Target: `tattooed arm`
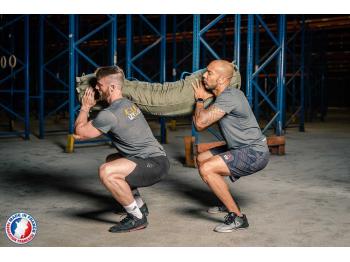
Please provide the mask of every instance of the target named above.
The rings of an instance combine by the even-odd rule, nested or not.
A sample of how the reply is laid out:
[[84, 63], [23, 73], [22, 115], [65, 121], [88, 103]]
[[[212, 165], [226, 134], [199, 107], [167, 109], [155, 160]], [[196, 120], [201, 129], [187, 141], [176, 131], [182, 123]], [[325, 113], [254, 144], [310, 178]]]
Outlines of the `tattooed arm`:
[[195, 99], [197, 100], [196, 105], [195, 113], [193, 117], [193, 120], [196, 127], [198, 131], [201, 131], [221, 119], [225, 114], [225, 112], [217, 107], [213, 105], [206, 109], [205, 110], [203, 101], [209, 97], [213, 95], [207, 91], [204, 87], [201, 81], [196, 80], [192, 85], [193, 86]]
[[213, 105], [206, 109], [204, 107], [204, 103], [200, 102], [197, 102], [196, 105], [195, 113], [193, 119], [195, 126], [198, 131], [201, 131], [205, 129], [222, 118], [225, 114], [225, 112]]

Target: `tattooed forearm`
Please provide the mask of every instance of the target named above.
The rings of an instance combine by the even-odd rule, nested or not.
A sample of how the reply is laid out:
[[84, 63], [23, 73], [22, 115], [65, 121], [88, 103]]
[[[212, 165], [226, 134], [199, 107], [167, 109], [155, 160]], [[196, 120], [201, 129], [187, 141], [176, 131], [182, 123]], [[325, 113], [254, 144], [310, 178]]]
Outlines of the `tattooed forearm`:
[[194, 120], [196, 127], [198, 130], [202, 130], [216, 122], [222, 118], [225, 114], [225, 112], [218, 108], [214, 106], [211, 106], [207, 109], [204, 108], [203, 104], [198, 104], [196, 107]]

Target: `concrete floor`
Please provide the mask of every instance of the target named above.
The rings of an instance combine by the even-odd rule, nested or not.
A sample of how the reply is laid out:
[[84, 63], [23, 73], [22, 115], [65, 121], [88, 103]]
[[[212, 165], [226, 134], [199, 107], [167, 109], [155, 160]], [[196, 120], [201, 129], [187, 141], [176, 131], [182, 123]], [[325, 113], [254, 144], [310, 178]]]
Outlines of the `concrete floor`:
[[98, 167], [114, 149], [106, 145], [96, 146], [78, 146], [73, 154], [64, 153], [63, 148], [67, 139], [62, 135], [52, 135], [41, 141], [34, 136], [28, 142], [18, 138], [0, 138], [0, 221], [1, 225], [0, 246], [17, 246], [6, 238], [4, 226], [9, 216], [20, 211], [30, 213], [38, 222], [38, 234], [27, 246], [350, 246], [350, 111], [330, 113], [325, 123], [307, 123], [305, 133], [299, 133], [295, 127], [287, 130], [286, 156], [272, 156], [269, 165], [257, 174], [241, 179], [234, 184], [230, 184], [231, 191], [249, 220], [250, 226], [248, 230], [222, 234], [213, 232], [213, 228], [224, 219], [222, 214], [211, 215], [206, 212], [207, 207], [217, 203], [216, 199], [199, 177], [196, 169], [183, 167], [184, 153], [183, 136], [190, 134], [190, 128], [182, 128], [168, 133], [170, 143], [164, 146], [171, 160], [170, 174], [161, 182], [151, 187], [140, 190], [150, 209], [149, 226], [146, 230], [122, 234], [110, 234], [107, 229], [122, 217], [114, 213], [117, 208], [113, 199], [100, 183], [97, 174]]

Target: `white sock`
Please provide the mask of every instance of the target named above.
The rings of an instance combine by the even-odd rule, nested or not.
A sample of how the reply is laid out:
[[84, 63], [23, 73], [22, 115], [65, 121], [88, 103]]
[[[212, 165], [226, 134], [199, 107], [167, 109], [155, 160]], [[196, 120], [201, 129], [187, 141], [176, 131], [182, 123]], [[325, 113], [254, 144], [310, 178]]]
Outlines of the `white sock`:
[[134, 198], [136, 202], [138, 207], [141, 208], [144, 204], [143, 200], [141, 196], [134, 196]]
[[125, 206], [123, 206], [127, 213], [129, 213], [133, 215], [139, 219], [143, 218], [142, 217], [142, 214], [135, 200], [129, 205]]
[[144, 202], [137, 188], [135, 189], [133, 189], [132, 192], [133, 195], [138, 207], [141, 208], [144, 204]]

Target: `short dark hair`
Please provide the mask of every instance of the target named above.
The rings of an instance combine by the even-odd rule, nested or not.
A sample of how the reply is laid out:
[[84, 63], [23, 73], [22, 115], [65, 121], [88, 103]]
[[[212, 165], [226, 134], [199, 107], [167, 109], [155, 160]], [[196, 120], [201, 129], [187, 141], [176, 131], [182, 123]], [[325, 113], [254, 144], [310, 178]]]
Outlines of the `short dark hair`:
[[116, 66], [105, 66], [103, 67], [99, 67], [95, 72], [95, 76], [96, 74], [97, 81], [104, 77], [115, 74], [122, 74], [123, 78], [125, 78], [125, 76], [123, 71], [120, 67]]

